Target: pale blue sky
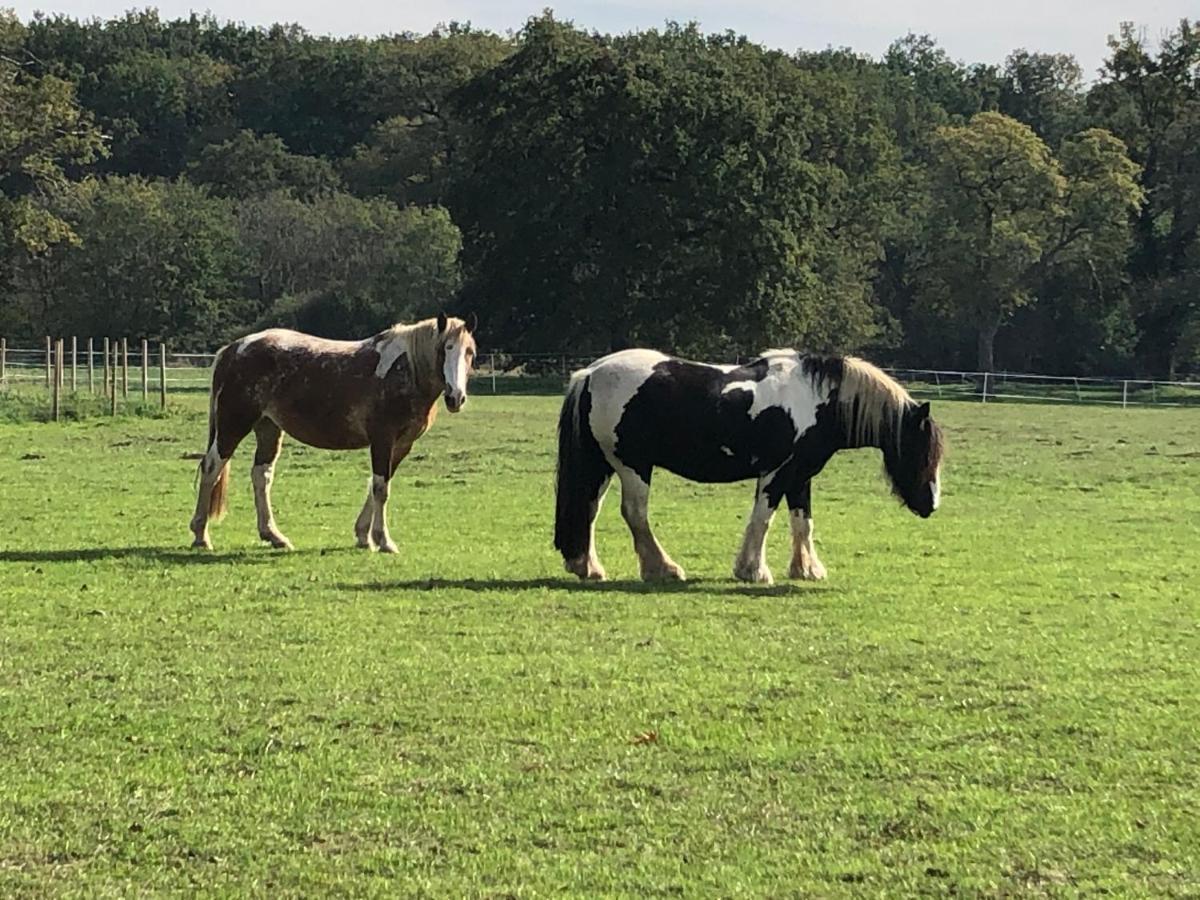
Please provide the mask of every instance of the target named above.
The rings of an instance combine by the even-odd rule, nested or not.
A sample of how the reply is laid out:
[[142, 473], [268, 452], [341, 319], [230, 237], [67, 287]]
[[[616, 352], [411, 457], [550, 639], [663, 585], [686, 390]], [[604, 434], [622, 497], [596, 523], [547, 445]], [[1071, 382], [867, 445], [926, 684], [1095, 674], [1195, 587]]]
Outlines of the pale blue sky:
[[[953, 57], [970, 62], [1000, 62], [1013, 48], [1074, 53], [1090, 79], [1106, 54], [1105, 38], [1124, 20], [1136, 21], [1153, 39], [1188, 15], [1195, 19], [1200, 10], [1188, 0], [958, 0], [741, 0], [732, 3], [709, 0], [579, 0], [559, 3], [468, 0], [391, 0], [332, 3], [324, 0], [214, 0], [199, 5], [182, 0], [164, 0], [156, 5], [165, 17], [185, 15], [193, 9], [260, 26], [278, 21], [297, 22], [315, 33], [370, 35], [400, 31], [426, 31], [439, 23], [457, 20], [500, 32], [515, 29], [545, 6], [552, 6], [559, 17], [594, 30], [620, 32], [659, 26], [666, 20], [697, 20], [706, 31], [733, 29], [769, 46], [788, 50], [846, 46], [875, 56], [883, 52], [891, 41], [909, 31], [932, 34]], [[129, 0], [16, 0], [15, 9], [25, 19], [36, 10], [64, 13], [83, 18], [113, 16], [132, 6]]]

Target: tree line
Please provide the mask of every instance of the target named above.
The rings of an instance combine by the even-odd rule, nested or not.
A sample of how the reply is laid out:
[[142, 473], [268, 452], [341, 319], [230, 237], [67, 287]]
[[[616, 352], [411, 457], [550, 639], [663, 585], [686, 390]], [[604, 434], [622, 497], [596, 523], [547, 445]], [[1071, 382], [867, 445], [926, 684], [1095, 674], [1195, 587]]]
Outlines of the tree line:
[[911, 366], [1167, 375], [1200, 369], [1200, 28], [1186, 21], [1154, 44], [1130, 24], [1118, 28], [1099, 76], [1089, 84], [1072, 56], [1014, 51], [1002, 65], [957, 63], [928, 36], [903, 36], [879, 60], [846, 50], [786, 53], [684, 24], [619, 36], [591, 33], [544, 13], [507, 37], [455, 24], [421, 35], [334, 39], [284, 25], [256, 29], [200, 16], [166, 22], [147, 10], [106, 21], [38, 16], [26, 23], [0, 10], [0, 331], [12, 340], [56, 333], [135, 335], [205, 349], [247, 328], [283, 324], [333, 336], [359, 335], [444, 308], [477, 312], [486, 343], [512, 351], [594, 352], [641, 344], [709, 357], [775, 346], [857, 352]]

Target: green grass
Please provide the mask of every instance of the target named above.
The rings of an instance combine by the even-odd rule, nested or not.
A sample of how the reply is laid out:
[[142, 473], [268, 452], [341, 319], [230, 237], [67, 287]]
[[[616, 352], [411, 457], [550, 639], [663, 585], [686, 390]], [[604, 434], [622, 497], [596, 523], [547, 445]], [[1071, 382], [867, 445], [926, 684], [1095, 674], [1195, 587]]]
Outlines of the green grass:
[[[202, 399], [169, 416], [0, 427], [0, 895], [551, 895], [1073, 895], [1084, 892], [1183, 897], [1200, 895], [1200, 633], [1196, 570], [1200, 540], [1200, 416], [1194, 412], [943, 403], [936, 410], [950, 437], [942, 510], [926, 522], [907, 514], [885, 492], [876, 453], [839, 454], [815, 484], [817, 543], [831, 576], [825, 584], [740, 585], [728, 577], [752, 487], [695, 485], [660, 475], [650, 509], [662, 542], [694, 581], [674, 589], [644, 588], [613, 495], [601, 515], [600, 552], [614, 582], [592, 587], [568, 579], [550, 547], [555, 398], [477, 397], [460, 416], [442, 415], [395, 479], [390, 522], [402, 552], [394, 558], [352, 550], [352, 525], [367, 484], [365, 453], [330, 454], [287, 444], [274, 491], [279, 525], [300, 549], [284, 555], [258, 545], [245, 447], [236, 460], [231, 516], [213, 529], [216, 553], [188, 551], [194, 460], [203, 440]], [[787, 535], [782, 517], [771, 536], [770, 561], [778, 577], [786, 573]]]

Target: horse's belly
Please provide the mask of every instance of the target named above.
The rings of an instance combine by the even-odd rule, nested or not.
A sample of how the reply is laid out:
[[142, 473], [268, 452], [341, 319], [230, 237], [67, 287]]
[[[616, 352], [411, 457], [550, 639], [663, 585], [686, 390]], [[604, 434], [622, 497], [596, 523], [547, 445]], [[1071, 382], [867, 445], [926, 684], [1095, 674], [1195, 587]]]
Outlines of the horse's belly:
[[370, 442], [364, 424], [356, 421], [344, 411], [325, 411], [325, 415], [315, 414], [297, 415], [285, 409], [270, 409], [267, 414], [290, 436], [303, 443], [320, 449], [335, 450], [359, 449], [368, 446]]
[[753, 469], [746, 460], [720, 455], [694, 453], [684, 456], [661, 460], [656, 464], [679, 476], [692, 481], [707, 483], [725, 483], [745, 480], [756, 477], [761, 473]]

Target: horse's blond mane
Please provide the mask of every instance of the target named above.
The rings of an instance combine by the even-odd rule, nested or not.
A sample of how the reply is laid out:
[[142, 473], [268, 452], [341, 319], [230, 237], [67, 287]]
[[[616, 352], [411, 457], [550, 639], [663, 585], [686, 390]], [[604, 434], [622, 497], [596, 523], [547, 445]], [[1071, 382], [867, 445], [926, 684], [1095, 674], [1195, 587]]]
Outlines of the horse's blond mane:
[[839, 414], [846, 430], [846, 437], [851, 446], [880, 446], [884, 439], [899, 440], [904, 412], [916, 402], [901, 385], [876, 366], [858, 357], [844, 357], [838, 393]]
[[[393, 337], [402, 339], [412, 366], [416, 382], [420, 385], [425, 385], [440, 377], [438, 354], [441, 335], [438, 330], [437, 318], [430, 318], [411, 324], [396, 324], [387, 331]], [[448, 318], [446, 333], [466, 327], [464, 321], [458, 318]]]

